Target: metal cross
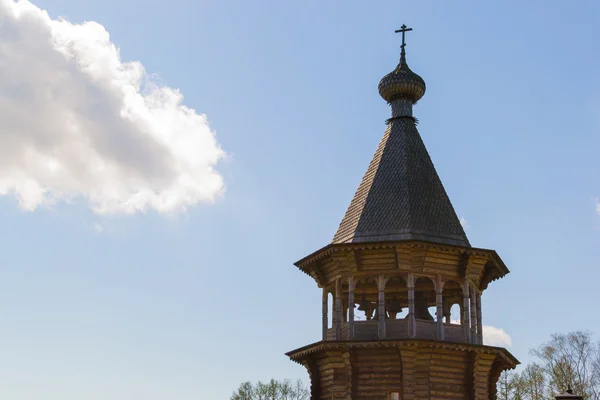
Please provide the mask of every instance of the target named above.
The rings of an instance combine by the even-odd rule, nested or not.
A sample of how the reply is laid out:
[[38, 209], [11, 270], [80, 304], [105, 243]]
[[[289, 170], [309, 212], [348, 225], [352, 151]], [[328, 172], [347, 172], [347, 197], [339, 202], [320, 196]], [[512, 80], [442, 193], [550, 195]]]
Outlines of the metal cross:
[[405, 46], [405, 33], [414, 29], [410, 28], [406, 28], [408, 27], [404, 24], [403, 23], [400, 30], [396, 30], [395, 33], [402, 33], [402, 46], [400, 47], [404, 48]]

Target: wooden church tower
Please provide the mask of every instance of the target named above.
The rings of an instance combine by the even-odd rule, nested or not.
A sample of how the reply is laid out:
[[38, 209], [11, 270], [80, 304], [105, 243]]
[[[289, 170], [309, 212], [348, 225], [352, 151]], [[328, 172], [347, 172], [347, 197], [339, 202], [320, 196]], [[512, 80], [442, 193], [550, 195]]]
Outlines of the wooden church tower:
[[289, 357], [307, 368], [311, 381], [311, 400], [345, 399], [354, 400], [495, 399], [497, 381], [502, 371], [515, 368], [519, 362], [505, 349], [483, 345], [482, 294], [491, 282], [510, 272], [495, 251], [471, 246], [436, 171], [418, 131], [412, 111], [414, 104], [425, 94], [426, 84], [407, 66], [404, 38], [407, 28], [403, 24], [401, 55], [399, 65], [379, 82], [379, 93], [391, 106], [392, 114], [378, 148], [331, 243], [295, 263], [299, 269], [312, 277], [323, 291], [322, 316], [322, 340], [287, 353]]

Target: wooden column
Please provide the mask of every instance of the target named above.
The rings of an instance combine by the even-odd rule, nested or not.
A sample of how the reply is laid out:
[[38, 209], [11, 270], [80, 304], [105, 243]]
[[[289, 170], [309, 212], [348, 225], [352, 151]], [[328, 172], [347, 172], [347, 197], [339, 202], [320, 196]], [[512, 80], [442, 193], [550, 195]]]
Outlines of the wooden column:
[[413, 338], [416, 337], [416, 330], [415, 307], [415, 295], [414, 291], [415, 287], [415, 281], [413, 273], [409, 273], [407, 279], [408, 292], [409, 312], [408, 316], [409, 322], [409, 337]]
[[386, 337], [385, 322], [385, 286], [387, 281], [383, 275], [379, 275], [378, 280], [378, 305], [377, 303], [378, 311], [378, 335], [379, 339], [383, 339]]
[[340, 340], [341, 338], [342, 311], [341, 294], [341, 280], [339, 277], [335, 282], [335, 311], [334, 315], [336, 316], [335, 321], [335, 336], [336, 340]]
[[323, 287], [322, 300], [322, 339], [323, 341], [327, 340], [328, 320], [328, 290], [326, 286]]
[[477, 328], [478, 344], [483, 344], [483, 340], [482, 321], [481, 294], [477, 292], [477, 302], [476, 300], [477, 306]]
[[470, 316], [470, 287], [468, 281], [463, 282], [463, 302], [461, 318], [461, 323], [463, 327], [464, 333], [465, 343], [471, 343]]
[[[446, 323], [452, 323], [451, 316], [451, 309], [453, 305], [449, 303], [447, 299], [444, 297], [442, 298], [442, 302], [444, 321]], [[462, 306], [459, 302], [459, 306], [462, 307]]]
[[470, 286], [470, 333], [471, 339], [470, 343], [477, 344], [477, 323], [476, 325], [477, 317], [476, 294], [475, 288]]
[[442, 281], [442, 277], [438, 273], [435, 286], [436, 292], [436, 314], [437, 332], [437, 336], [438, 340], [444, 340], [443, 312], [442, 304], [443, 300], [443, 286], [444, 282]]
[[348, 336], [349, 340], [354, 339], [354, 309], [355, 305], [354, 294], [354, 279], [352, 276], [348, 278], [348, 285], [349, 289], [348, 298], [349, 315], [348, 320]]

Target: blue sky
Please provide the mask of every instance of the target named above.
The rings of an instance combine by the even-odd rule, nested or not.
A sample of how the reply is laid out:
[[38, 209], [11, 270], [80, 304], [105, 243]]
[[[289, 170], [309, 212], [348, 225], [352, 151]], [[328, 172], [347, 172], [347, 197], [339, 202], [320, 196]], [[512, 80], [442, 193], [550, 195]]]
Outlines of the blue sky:
[[[597, 155], [600, 145], [600, 83], [597, 32], [600, 4], [593, 1], [411, 2], [147, 1], [37, 0], [34, 5], [75, 24], [93, 20], [106, 29], [124, 61], [139, 61], [163, 86], [180, 89], [184, 104], [209, 120], [193, 122], [208, 141], [213, 130], [218, 144], [189, 146], [193, 151], [210, 148], [213, 153], [199, 156], [206, 165], [215, 165], [225, 190], [215, 180], [215, 197], [180, 186], [164, 200], [148, 195], [143, 212], [131, 211], [122, 201], [129, 184], [160, 191], [166, 179], [184, 176], [192, 162], [180, 147], [176, 165], [147, 157], [155, 150], [137, 147], [134, 139], [124, 151], [118, 140], [105, 146], [118, 145], [123, 175], [114, 175], [94, 203], [73, 197], [49, 205], [35, 196], [23, 203], [23, 195], [32, 193], [21, 179], [43, 176], [40, 168], [30, 170], [25, 160], [1, 162], [0, 185], [13, 188], [0, 198], [2, 265], [0, 277], [0, 339], [4, 342], [0, 378], [3, 395], [10, 400], [225, 399], [241, 381], [275, 378], [307, 378], [304, 369], [288, 360], [283, 353], [320, 339], [320, 291], [314, 282], [295, 268], [293, 262], [330, 242], [381, 137], [390, 111], [377, 92], [377, 84], [398, 62], [400, 37], [392, 32], [404, 22], [415, 29], [407, 35], [408, 64], [427, 81], [427, 93], [415, 108], [419, 129], [458, 215], [468, 222], [467, 234], [473, 246], [496, 249], [512, 272], [489, 287], [483, 298], [484, 323], [505, 330], [512, 338], [511, 352], [524, 363], [531, 360], [527, 350], [547, 340], [552, 333], [582, 329], [599, 333], [600, 325], [593, 312], [599, 278], [600, 241], [600, 166]], [[44, 130], [50, 143], [60, 133], [24, 102], [14, 102], [31, 116], [14, 124]], [[91, 196], [96, 192], [71, 173], [68, 182], [51, 181], [56, 191]], [[41, 50], [29, 52], [40, 73], [52, 67]], [[164, 204], [184, 204], [187, 198], [193, 204], [184, 212], [165, 211]], [[14, 138], [0, 131], [1, 146], [11, 149]], [[96, 114], [96, 127], [106, 127], [103, 114]], [[10, 101], [10, 93], [4, 85], [1, 100]], [[219, 147], [227, 154], [211, 162]], [[193, 176], [201, 183], [217, 177]], [[112, 203], [103, 196], [116, 192]], [[38, 99], [40, 110], [49, 105]], [[9, 193], [21, 193], [21, 202]]]

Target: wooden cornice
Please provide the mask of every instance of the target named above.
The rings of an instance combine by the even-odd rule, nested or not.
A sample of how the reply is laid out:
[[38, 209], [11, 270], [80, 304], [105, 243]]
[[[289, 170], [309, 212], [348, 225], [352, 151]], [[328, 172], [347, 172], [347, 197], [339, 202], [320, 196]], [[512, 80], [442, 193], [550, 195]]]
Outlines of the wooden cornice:
[[352, 243], [330, 244], [319, 249], [294, 263], [299, 268], [323, 258], [334, 252], [341, 251], [364, 250], [370, 249], [393, 248], [399, 247], [402, 248], [418, 248], [433, 249], [441, 251], [460, 253], [466, 253], [478, 255], [486, 255], [493, 253], [504, 268], [508, 271], [494, 250], [479, 248], [454, 246], [420, 241], [390, 241], [388, 242], [366, 242]]
[[382, 242], [367, 242], [330, 244], [314, 252], [298, 261], [294, 264], [301, 270], [314, 278], [319, 286], [325, 283], [323, 273], [319, 274], [318, 262], [329, 257], [338, 265], [349, 267], [351, 271], [356, 272], [360, 269], [357, 259], [357, 252], [363, 250], [394, 249], [398, 266], [402, 265], [405, 259], [412, 264], [419, 262], [419, 257], [413, 261], [412, 255], [424, 250], [428, 253], [437, 251], [457, 254], [461, 254], [460, 273], [467, 277], [471, 268], [479, 264], [482, 269], [478, 274], [477, 282], [479, 287], [486, 288], [490, 282], [501, 278], [510, 272], [496, 251], [488, 249], [456, 246], [419, 241], [386, 241]]
[[449, 342], [418, 339], [413, 339], [395, 340], [391, 339], [389, 340], [367, 341], [333, 341], [329, 342], [321, 341], [308, 345], [286, 353], [287, 356], [294, 361], [301, 364], [303, 359], [311, 354], [318, 352], [336, 350], [346, 350], [360, 348], [395, 347], [401, 348], [412, 347], [416, 348], [421, 347], [457, 350], [496, 355], [512, 370], [521, 363], [507, 350], [500, 347]]
[[316, 282], [319, 287], [324, 287], [322, 286], [326, 284], [326, 282], [325, 278], [318, 263], [314, 263], [311, 270], [311, 275]]
[[471, 263], [472, 263], [473, 257], [472, 253], [468, 253], [466, 252], [462, 254], [461, 261], [459, 265], [459, 274], [461, 278], [465, 278], [467, 277], [469, 268]]

